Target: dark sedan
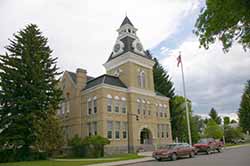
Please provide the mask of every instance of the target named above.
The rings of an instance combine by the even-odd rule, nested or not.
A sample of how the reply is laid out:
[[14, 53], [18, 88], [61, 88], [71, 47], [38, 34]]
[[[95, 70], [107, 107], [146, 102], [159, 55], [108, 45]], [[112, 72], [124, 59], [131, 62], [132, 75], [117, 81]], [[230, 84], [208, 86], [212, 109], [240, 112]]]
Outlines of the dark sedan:
[[159, 161], [163, 159], [170, 159], [174, 161], [175, 160], [179, 157], [188, 156], [191, 158], [194, 157], [195, 153], [195, 149], [193, 147], [186, 143], [177, 143], [173, 144], [169, 144], [164, 147], [162, 147], [159, 149], [153, 152], [152, 157]]

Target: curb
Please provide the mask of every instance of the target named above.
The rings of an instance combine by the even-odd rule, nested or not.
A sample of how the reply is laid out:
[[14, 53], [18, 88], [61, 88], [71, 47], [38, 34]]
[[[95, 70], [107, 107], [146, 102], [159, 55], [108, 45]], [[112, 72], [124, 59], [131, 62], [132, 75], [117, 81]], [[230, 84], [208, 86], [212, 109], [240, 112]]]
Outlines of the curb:
[[92, 164], [86, 166], [120, 166], [133, 164], [145, 162], [154, 161], [155, 159], [151, 157], [144, 157], [146, 158], [136, 159], [128, 160], [120, 161], [108, 162], [106, 163]]
[[250, 144], [241, 144], [243, 145], [238, 145], [225, 147], [224, 148], [225, 150], [229, 149], [227, 150], [232, 149], [244, 147], [250, 146]]

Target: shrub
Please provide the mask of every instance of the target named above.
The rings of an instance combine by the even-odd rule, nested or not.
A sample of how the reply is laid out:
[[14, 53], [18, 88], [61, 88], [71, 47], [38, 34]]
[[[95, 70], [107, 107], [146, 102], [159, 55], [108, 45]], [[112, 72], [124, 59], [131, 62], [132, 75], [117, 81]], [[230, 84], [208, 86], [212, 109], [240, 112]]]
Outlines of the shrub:
[[90, 151], [89, 157], [103, 157], [104, 155], [104, 145], [106, 145], [110, 143], [110, 141], [106, 138], [96, 135], [97, 136], [90, 136], [85, 138], [84, 141], [85, 144], [88, 145], [88, 148]]
[[95, 157], [95, 158], [104, 156], [104, 145], [106, 145], [110, 143], [110, 141], [106, 138], [99, 136], [90, 136], [86, 137], [83, 139], [81, 138], [77, 135], [76, 135], [69, 141], [69, 145], [71, 146], [74, 158], [75, 157]]

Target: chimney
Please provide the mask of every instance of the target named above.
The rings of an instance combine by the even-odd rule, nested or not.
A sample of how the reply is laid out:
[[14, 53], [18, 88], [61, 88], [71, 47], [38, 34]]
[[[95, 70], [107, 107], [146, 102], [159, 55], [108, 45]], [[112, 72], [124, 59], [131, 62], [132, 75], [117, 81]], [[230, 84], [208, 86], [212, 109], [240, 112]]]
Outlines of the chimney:
[[83, 69], [79, 68], [77, 68], [76, 73], [76, 78], [77, 88], [79, 92], [84, 88], [85, 88], [87, 80], [87, 71]]

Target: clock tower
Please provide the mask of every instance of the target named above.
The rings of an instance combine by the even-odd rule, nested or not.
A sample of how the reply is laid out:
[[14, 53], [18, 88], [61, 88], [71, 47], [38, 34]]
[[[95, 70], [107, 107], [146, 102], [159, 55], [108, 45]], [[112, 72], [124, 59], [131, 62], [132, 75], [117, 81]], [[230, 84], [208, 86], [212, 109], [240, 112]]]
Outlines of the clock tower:
[[129, 89], [136, 90], [144, 90], [154, 92], [153, 73], [152, 69], [154, 64], [152, 57], [148, 51], [145, 51], [141, 42], [136, 33], [138, 28], [135, 28], [130, 19], [126, 16], [120, 26], [117, 30], [118, 36], [113, 47], [113, 49], [107, 61], [104, 65], [108, 74], [114, 75], [119, 77], [126, 85]]

